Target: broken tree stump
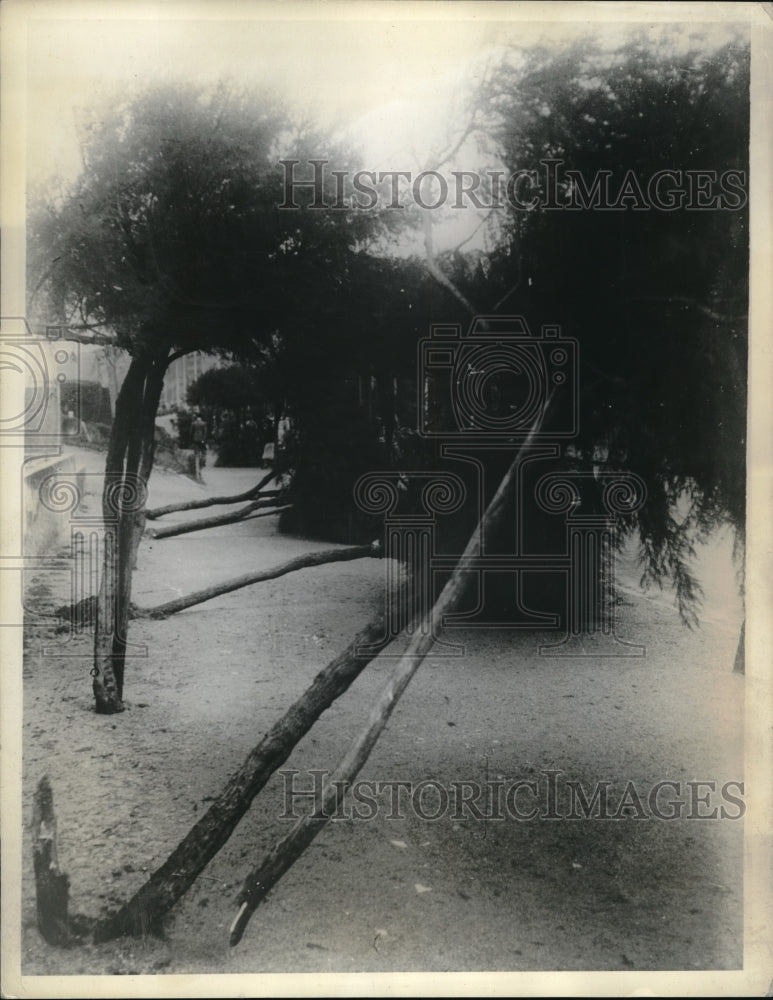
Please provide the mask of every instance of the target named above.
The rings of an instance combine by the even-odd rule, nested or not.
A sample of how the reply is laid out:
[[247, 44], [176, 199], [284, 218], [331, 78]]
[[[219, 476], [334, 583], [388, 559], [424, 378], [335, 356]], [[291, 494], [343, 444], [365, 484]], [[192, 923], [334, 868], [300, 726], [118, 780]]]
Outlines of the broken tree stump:
[[34, 797], [32, 825], [33, 853], [36, 893], [37, 925], [42, 936], [50, 945], [69, 946], [73, 940], [68, 916], [69, 894], [69, 877], [59, 871], [57, 845], [57, 826], [53, 803], [53, 794], [48, 776], [43, 776], [39, 781]]

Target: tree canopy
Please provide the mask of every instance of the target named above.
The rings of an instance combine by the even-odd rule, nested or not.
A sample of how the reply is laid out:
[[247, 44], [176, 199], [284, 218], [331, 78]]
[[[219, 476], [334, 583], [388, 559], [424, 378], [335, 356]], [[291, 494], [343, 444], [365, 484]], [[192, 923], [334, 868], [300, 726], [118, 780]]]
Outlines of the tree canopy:
[[[176, 351], [217, 351], [244, 354], [282, 325], [297, 298], [297, 282], [335, 284], [338, 266], [378, 221], [377, 213], [359, 216], [282, 210], [284, 172], [278, 160], [290, 150], [302, 158], [321, 140], [307, 130], [298, 130], [280, 106], [262, 95], [233, 92], [224, 85], [211, 89], [167, 85], [152, 87], [100, 115], [86, 131], [83, 172], [68, 193], [57, 201], [33, 207], [30, 226], [30, 288], [45, 290], [47, 315], [65, 320], [72, 329], [107, 331], [132, 355], [161, 342]], [[338, 146], [335, 154], [343, 161], [352, 154]]]
[[[553, 322], [580, 342], [580, 428], [569, 452], [585, 468], [631, 469], [646, 481], [648, 501], [630, 523], [639, 530], [647, 573], [656, 581], [672, 575], [686, 620], [699, 589], [688, 567], [693, 541], [725, 519], [744, 535], [748, 246], [749, 49], [743, 38], [712, 50], [631, 37], [614, 49], [585, 38], [575, 44], [508, 52], [483, 84], [475, 123], [503, 174], [521, 177], [499, 208], [491, 210], [486, 240], [428, 259], [387, 258], [376, 236], [426, 219], [427, 213], [390, 211], [384, 199], [375, 210], [312, 209], [313, 189], [298, 190], [298, 210], [286, 210], [282, 159], [295, 161], [295, 177], [308, 180], [319, 151], [350, 180], [358, 157], [316, 130], [296, 127], [273, 102], [228, 91], [155, 87], [97, 119], [85, 145], [83, 174], [68, 196], [35, 215], [31, 230], [33, 287], [46, 289], [50, 312], [83, 331], [108, 330], [135, 358], [157, 350], [165, 363], [179, 351], [216, 351], [257, 365], [274, 389], [273, 409], [286, 408], [294, 425], [286, 450], [298, 484], [296, 526], [341, 538], [342, 525], [316, 524], [324, 509], [351, 507], [351, 484], [368, 467], [435, 460], [416, 436], [416, 344], [434, 322], [467, 322], [469, 302], [482, 313], [523, 314], [533, 328]], [[339, 200], [329, 173], [327, 205]]]
[[682, 611], [688, 620], [699, 589], [688, 568], [693, 541], [723, 521], [730, 521], [743, 537], [745, 504], [746, 373], [749, 245], [748, 240], [749, 48], [741, 38], [713, 51], [658, 48], [638, 36], [612, 51], [587, 39], [559, 50], [545, 48], [505, 59], [488, 84], [489, 129], [509, 175], [530, 170], [503, 213], [491, 213], [495, 246], [485, 259], [485, 271], [461, 270], [459, 280], [471, 299], [530, 317], [530, 323], [555, 322], [581, 343], [580, 430], [573, 444], [578, 460], [589, 466], [630, 469], [643, 477], [648, 500], [636, 518], [645, 556], [645, 573], [657, 580], [672, 575]]
[[[144, 493], [154, 460], [156, 413], [166, 370], [174, 358], [198, 350], [249, 358], [265, 353], [306, 300], [297, 295], [300, 286], [313, 300], [320, 290], [334, 287], [364, 235], [380, 222], [378, 213], [359, 216], [282, 210], [284, 173], [279, 158], [318, 141], [309, 131], [296, 129], [282, 109], [269, 99], [236, 93], [223, 85], [213, 89], [155, 85], [96, 116], [83, 141], [83, 172], [67, 193], [34, 207], [29, 228], [32, 311], [69, 328], [71, 336], [111, 343], [127, 350], [132, 361], [117, 398], [106, 463], [103, 509], [106, 525], [116, 524], [116, 555], [105, 545], [93, 674], [98, 711], [120, 711], [133, 563], [144, 526]], [[348, 150], [335, 150], [344, 162]]]

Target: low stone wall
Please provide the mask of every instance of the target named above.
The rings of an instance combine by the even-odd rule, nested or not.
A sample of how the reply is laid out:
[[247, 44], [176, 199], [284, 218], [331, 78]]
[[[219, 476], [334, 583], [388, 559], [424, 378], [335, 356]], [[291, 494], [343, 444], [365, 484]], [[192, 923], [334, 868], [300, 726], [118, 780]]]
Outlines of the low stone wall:
[[[23, 467], [24, 555], [47, 555], [55, 553], [70, 538], [70, 521], [74, 507], [69, 501], [70, 485], [82, 497], [85, 483], [85, 469], [77, 466], [75, 457], [71, 455], [29, 459]], [[67, 491], [64, 495], [56, 489], [56, 482], [60, 480]], [[50, 477], [56, 477], [50, 484], [46, 485]]]

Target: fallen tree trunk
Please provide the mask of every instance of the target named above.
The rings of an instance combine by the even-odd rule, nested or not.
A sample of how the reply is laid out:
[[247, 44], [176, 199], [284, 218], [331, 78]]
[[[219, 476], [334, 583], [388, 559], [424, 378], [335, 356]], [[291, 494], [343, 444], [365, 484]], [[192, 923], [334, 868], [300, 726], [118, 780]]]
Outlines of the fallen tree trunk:
[[226, 843], [237, 824], [273, 773], [286, 762], [294, 748], [321, 715], [353, 682], [365, 667], [392, 639], [386, 636], [385, 620], [380, 617], [365, 626], [341, 654], [318, 674], [312, 684], [255, 747], [215, 801], [163, 864], [125, 905], [114, 914], [99, 921], [94, 928], [93, 939], [97, 944], [126, 934], [138, 936], [150, 932], [160, 934], [164, 917], [190, 887], [209, 862]]
[[371, 544], [344, 548], [323, 550], [302, 555], [270, 569], [250, 573], [190, 594], [150, 609], [133, 607], [133, 617], [138, 618], [162, 619], [213, 598], [253, 584], [277, 578], [299, 569], [342, 561], [349, 561], [366, 557], [377, 557], [381, 555], [381, 545], [375, 542]]
[[[152, 608], [144, 608], [130, 603], [129, 619], [163, 619], [173, 614], [221, 595], [253, 584], [277, 578], [297, 570], [327, 563], [352, 560], [367, 557], [378, 557], [382, 555], [380, 544], [376, 542], [372, 544], [341, 549], [326, 550], [297, 557], [270, 569], [243, 575]], [[96, 596], [90, 596], [72, 605], [66, 605], [56, 608], [53, 613], [56, 617], [72, 623], [79, 631], [94, 624], [97, 600]]]
[[215, 516], [164, 528], [153, 528], [147, 529], [147, 534], [154, 539], [162, 539], [213, 527], [225, 525], [247, 519], [256, 511], [268, 507], [276, 509], [267, 512], [264, 516], [287, 509], [289, 505], [281, 505], [277, 503], [277, 499], [267, 499], [254, 501], [234, 513]]
[[474, 559], [480, 554], [482, 542], [498, 524], [509, 500], [509, 495], [516, 480], [521, 459], [532, 443], [544, 419], [544, 409], [518, 452], [476, 528], [473, 532], [459, 561], [431, 611], [424, 618], [371, 710], [366, 726], [352, 744], [333, 774], [323, 784], [320, 807], [308, 816], [301, 818], [287, 835], [278, 842], [259, 867], [248, 875], [238, 899], [241, 906], [230, 929], [230, 945], [234, 946], [240, 941], [251, 915], [270, 890], [301, 855], [341, 805], [348, 786], [364, 764], [396, 705], [411, 679], [434, 644], [436, 628], [442, 624], [443, 616], [457, 607], [467, 585], [465, 574]]
[[[264, 486], [277, 476], [277, 472], [273, 470], [264, 477], [258, 484], [241, 494], [233, 496], [221, 496], [182, 502], [148, 510], [145, 514], [146, 519], [153, 520], [170, 513], [204, 508], [217, 505], [228, 505], [248, 501], [256, 498]], [[277, 491], [266, 491], [263, 495], [268, 496], [272, 493], [280, 493]]]

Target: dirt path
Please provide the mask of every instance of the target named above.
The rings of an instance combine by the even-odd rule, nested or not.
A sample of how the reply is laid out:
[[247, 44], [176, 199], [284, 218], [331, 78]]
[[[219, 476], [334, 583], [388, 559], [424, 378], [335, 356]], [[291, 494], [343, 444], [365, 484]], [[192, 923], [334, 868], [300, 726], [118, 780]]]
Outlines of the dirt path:
[[[731, 672], [742, 612], [733, 586], [729, 538], [719, 536], [700, 555], [707, 600], [700, 632], [683, 629], [668, 594], [640, 594], [633, 560], [623, 560], [619, 634], [647, 646], [646, 659], [549, 658], [537, 656], [539, 637], [492, 629], [455, 632], [467, 655], [424, 662], [360, 777], [371, 782], [434, 782], [419, 803], [424, 819], [402, 798], [403, 819], [390, 815], [390, 790], [377, 797], [380, 809], [369, 821], [348, 816], [332, 822], [254, 916], [242, 943], [230, 952], [228, 934], [243, 876], [290, 826], [282, 817], [286, 777], [276, 776], [177, 910], [165, 942], [128, 940], [67, 951], [53, 950], [36, 933], [30, 849], [24, 848], [23, 970], [25, 974], [622, 969], [730, 969], [742, 965], [742, 821], [687, 818], [723, 805], [731, 816], [740, 811], [719, 793], [725, 782], [743, 781], [743, 678]], [[24, 675], [24, 815], [29, 818], [34, 785], [44, 772], [51, 776], [59, 820], [61, 865], [71, 876], [72, 909], [92, 915], [127, 898], [180, 840], [264, 732], [381, 604], [384, 566], [374, 559], [307, 570], [233, 593], [162, 622], [136, 621], [130, 633], [139, 655], [127, 667], [127, 711], [118, 717], [97, 717], [91, 709], [88, 636], [55, 635], [49, 627], [28, 630]], [[276, 535], [275, 518], [267, 518], [142, 545], [133, 600], [147, 606], [227, 577], [327, 545]], [[558, 814], [566, 816], [569, 780], [588, 791], [606, 781], [613, 813], [630, 781], [644, 798], [657, 782], [672, 781], [658, 801], [682, 798], [682, 818], [551, 819], [477, 818], [471, 808], [442, 808], [438, 790], [473, 781], [507, 789], [518, 779], [538, 782], [534, 797], [525, 785], [517, 804], [524, 814], [548, 786], [547, 772], [555, 775]], [[310, 769], [335, 767], [394, 661], [382, 655], [320, 721], [291, 755], [299, 786], [311, 787]], [[249, 487], [256, 471], [206, 469], [207, 487], [167, 473], [154, 473], [150, 504]], [[708, 804], [691, 809], [690, 781], [715, 782]]]

